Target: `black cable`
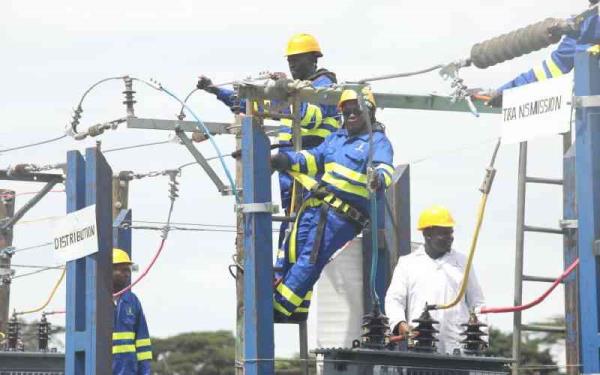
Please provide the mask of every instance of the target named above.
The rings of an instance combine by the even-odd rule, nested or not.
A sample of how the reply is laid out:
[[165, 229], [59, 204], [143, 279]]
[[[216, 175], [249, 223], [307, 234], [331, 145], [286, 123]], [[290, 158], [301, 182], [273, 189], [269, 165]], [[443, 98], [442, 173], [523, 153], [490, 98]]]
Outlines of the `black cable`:
[[50, 143], [60, 140], [67, 137], [67, 135], [66, 134], [62, 135], [62, 136], [30, 144], [23, 145], [5, 149], [0, 150], [0, 154], [6, 152], [14, 151], [31, 147], [33, 147]]

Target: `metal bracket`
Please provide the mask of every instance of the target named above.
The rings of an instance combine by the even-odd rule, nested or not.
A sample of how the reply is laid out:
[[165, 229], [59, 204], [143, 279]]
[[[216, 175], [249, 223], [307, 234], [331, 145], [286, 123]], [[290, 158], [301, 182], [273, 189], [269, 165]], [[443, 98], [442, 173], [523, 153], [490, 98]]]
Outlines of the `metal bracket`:
[[10, 246], [0, 249], [0, 257], [7, 256], [7, 257], [11, 257], [16, 252], [16, 248], [12, 246]]
[[6, 231], [15, 224], [33, 207], [57, 184], [63, 181], [56, 179], [48, 181], [44, 187], [39, 191], [24, 205], [7, 221], [3, 222], [0, 226], [0, 231]]
[[576, 108], [581, 108], [600, 107], [600, 95], [594, 95], [590, 96], [579, 96], [575, 97], [575, 104]]
[[229, 194], [225, 191], [226, 186], [225, 185], [208, 162], [200, 152], [193, 144], [190, 138], [186, 135], [184, 131], [176, 127], [175, 131], [178, 138], [182, 141], [184, 145], [190, 152], [195, 159], [208, 175], [209, 177], [217, 187], [218, 191], [222, 194], [225, 195]]
[[592, 254], [595, 256], [600, 256], [600, 239], [599, 241], [598, 239], [593, 242], [592, 250]]
[[563, 229], [578, 229], [578, 220], [574, 219], [565, 219], [559, 221], [559, 226]]
[[245, 214], [254, 213], [266, 213], [275, 214], [279, 212], [279, 206], [274, 204], [271, 202], [264, 202], [262, 203], [252, 203], [240, 204], [236, 205], [236, 212]]
[[15, 270], [14, 270], [10, 268], [0, 267], [0, 277], [4, 277], [6, 276], [11, 277], [15, 274]]

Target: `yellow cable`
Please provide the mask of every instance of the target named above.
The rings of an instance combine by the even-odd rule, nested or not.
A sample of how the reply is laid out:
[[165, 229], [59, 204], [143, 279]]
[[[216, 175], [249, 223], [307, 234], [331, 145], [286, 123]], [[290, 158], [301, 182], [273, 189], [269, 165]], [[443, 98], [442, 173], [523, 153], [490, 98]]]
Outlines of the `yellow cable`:
[[485, 209], [487, 202], [488, 194], [484, 193], [481, 199], [478, 211], [477, 221], [475, 231], [471, 243], [467, 261], [458, 295], [451, 302], [440, 305], [434, 305], [435, 309], [441, 310], [442, 309], [448, 309], [458, 304], [463, 298], [467, 288], [469, 276], [473, 261], [479, 235], [481, 227], [483, 220]]
[[60, 277], [55, 285], [52, 290], [48, 298], [44, 304], [40, 307], [32, 310], [20, 312], [17, 312], [16, 315], [21, 315], [39, 312], [48, 306], [55, 294], [63, 280], [66, 274], [66, 267], [62, 272]]
[[3, 332], [0, 332], [0, 339], [4, 339], [6, 336]]

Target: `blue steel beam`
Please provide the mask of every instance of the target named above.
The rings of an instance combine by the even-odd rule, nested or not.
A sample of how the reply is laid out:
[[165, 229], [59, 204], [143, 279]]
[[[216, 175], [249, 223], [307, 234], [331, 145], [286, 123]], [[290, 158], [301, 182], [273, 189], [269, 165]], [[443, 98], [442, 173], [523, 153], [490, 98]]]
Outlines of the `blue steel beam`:
[[67, 323], [66, 346], [66, 375], [98, 375], [111, 374], [112, 352], [111, 354], [113, 313], [112, 298], [112, 268], [111, 264], [112, 242], [112, 172], [100, 151], [95, 148], [86, 149], [86, 162], [77, 151], [68, 152], [67, 191], [67, 211], [71, 212], [90, 205], [96, 204], [97, 229], [99, 252], [67, 263]]
[[[274, 375], [274, 351], [273, 300], [272, 241], [272, 218], [270, 212], [254, 212], [244, 214], [244, 307], [244, 371], [245, 375]], [[242, 124], [243, 201], [246, 204], [271, 202], [271, 177], [269, 141], [260, 126], [250, 117], [244, 117]]]
[[[85, 259], [78, 259], [67, 263], [66, 286], [66, 341], [65, 366], [66, 374], [85, 374], [85, 354], [86, 346], [78, 339], [78, 332], [84, 332], [86, 325], [85, 302]], [[68, 151], [67, 156], [67, 176], [66, 180], [67, 212], [73, 212], [85, 207], [85, 162], [79, 151]]]
[[[580, 344], [582, 373], [600, 373], [599, 284], [600, 278], [598, 258], [594, 251], [594, 242], [600, 238], [600, 107], [577, 108], [576, 135], [576, 187], [577, 195], [579, 255], [580, 259], [579, 272], [579, 311], [581, 340]], [[598, 57], [583, 53], [578, 53], [575, 62], [575, 96], [581, 96], [600, 95], [600, 73]]]

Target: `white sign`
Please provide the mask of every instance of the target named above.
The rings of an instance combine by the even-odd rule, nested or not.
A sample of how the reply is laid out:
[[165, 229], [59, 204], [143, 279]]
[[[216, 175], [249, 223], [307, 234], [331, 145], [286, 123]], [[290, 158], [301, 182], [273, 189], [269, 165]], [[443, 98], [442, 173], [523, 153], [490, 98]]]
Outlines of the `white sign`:
[[74, 260], [98, 252], [98, 242], [95, 204], [80, 210], [70, 213], [56, 221], [53, 236], [53, 244], [56, 256], [59, 260], [64, 262]]
[[566, 75], [561, 77], [545, 80], [504, 91], [502, 116], [503, 120], [503, 143], [516, 143], [526, 141], [535, 138], [567, 132], [570, 128], [572, 92], [573, 88], [573, 80], [572, 75]]

